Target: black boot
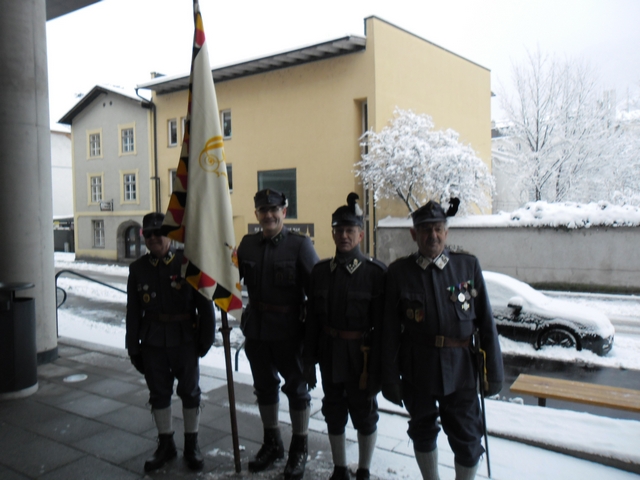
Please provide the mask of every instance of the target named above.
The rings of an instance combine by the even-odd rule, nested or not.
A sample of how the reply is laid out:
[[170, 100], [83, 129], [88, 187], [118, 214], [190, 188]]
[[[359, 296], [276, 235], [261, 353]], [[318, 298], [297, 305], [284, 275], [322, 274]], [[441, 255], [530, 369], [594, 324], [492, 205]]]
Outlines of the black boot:
[[307, 439], [307, 435], [298, 435], [294, 434], [292, 437], [287, 463], [284, 472], [284, 480], [300, 480], [303, 478], [308, 454]]
[[345, 466], [334, 466], [334, 470], [332, 475], [329, 480], [350, 480], [350, 475], [347, 467]]
[[204, 464], [204, 460], [199, 448], [198, 441], [198, 432], [194, 433], [185, 433], [184, 452], [184, 459], [187, 464], [188, 468], [191, 470], [197, 471], [202, 469]]
[[359, 468], [356, 472], [356, 480], [369, 480], [370, 478], [370, 473], [368, 469]]
[[177, 450], [173, 438], [173, 433], [168, 434], [159, 434], [158, 439], [158, 447], [151, 458], [150, 458], [145, 461], [144, 470], [147, 472], [159, 469], [168, 461], [176, 457], [177, 455]]
[[264, 470], [274, 463], [275, 461], [284, 457], [284, 448], [279, 429], [275, 428], [276, 429], [265, 429], [263, 444], [253, 460], [249, 462], [248, 467], [250, 472], [259, 472]]

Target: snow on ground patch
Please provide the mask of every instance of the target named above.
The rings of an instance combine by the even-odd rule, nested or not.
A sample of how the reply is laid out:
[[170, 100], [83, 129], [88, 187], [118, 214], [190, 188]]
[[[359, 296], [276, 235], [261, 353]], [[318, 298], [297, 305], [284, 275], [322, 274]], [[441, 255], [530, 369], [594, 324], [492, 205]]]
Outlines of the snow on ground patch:
[[[77, 279], [64, 277], [59, 277], [57, 281], [57, 286], [65, 290], [68, 295], [71, 294], [88, 298], [97, 298], [103, 301], [108, 301], [118, 303], [126, 304], [127, 298], [123, 292], [110, 288], [100, 284], [81, 279]], [[126, 284], [110, 284], [121, 290], [126, 290]]]

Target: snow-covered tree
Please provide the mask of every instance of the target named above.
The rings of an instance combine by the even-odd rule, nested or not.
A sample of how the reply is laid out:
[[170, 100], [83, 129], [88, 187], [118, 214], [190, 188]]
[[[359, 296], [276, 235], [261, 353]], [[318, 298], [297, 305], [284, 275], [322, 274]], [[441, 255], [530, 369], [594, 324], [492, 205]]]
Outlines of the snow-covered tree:
[[598, 86], [596, 73], [587, 65], [575, 60], [561, 61], [537, 51], [528, 53], [527, 60], [513, 68], [513, 95], [501, 94], [502, 106], [508, 117], [508, 127], [501, 132], [509, 138], [501, 146], [504, 154], [499, 156], [495, 168], [511, 168], [514, 174], [513, 184], [518, 185], [523, 194], [522, 201], [543, 200], [550, 202], [614, 200], [619, 182], [626, 179], [622, 172], [631, 164], [638, 165], [637, 149], [629, 147], [635, 142], [628, 129], [622, 128], [617, 116], [614, 91], [602, 92]]
[[460, 142], [458, 133], [453, 130], [434, 130], [434, 125], [430, 116], [396, 108], [393, 121], [379, 132], [369, 130], [362, 137], [362, 146], [367, 148], [367, 153], [362, 155], [362, 160], [356, 164], [356, 175], [361, 178], [365, 187], [373, 190], [376, 203], [381, 199], [400, 198], [411, 213], [429, 200], [436, 200], [446, 206], [452, 196], [460, 199], [459, 213], [469, 213], [474, 204], [482, 210], [490, 206], [490, 200], [494, 187], [494, 181], [485, 164], [475, 153], [471, 147]]

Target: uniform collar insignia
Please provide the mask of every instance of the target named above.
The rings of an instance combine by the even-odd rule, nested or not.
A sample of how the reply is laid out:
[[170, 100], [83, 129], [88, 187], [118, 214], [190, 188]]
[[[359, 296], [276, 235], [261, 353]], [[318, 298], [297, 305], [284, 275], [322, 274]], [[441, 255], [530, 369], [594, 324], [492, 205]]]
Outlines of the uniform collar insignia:
[[[168, 265], [175, 257], [175, 253], [171, 248], [167, 253], [162, 259], [163, 263], [167, 264]], [[157, 266], [160, 260], [160, 259], [157, 258], [150, 254], [149, 255], [149, 260], [152, 266]]]
[[419, 254], [417, 257], [416, 262], [419, 267], [424, 270], [428, 267], [431, 262], [431, 260]]
[[447, 256], [443, 253], [441, 253], [433, 262], [437, 268], [438, 267], [441, 271], [446, 266], [449, 260], [448, 256]]
[[337, 262], [335, 257], [332, 257], [330, 263], [330, 271], [332, 272], [336, 269], [337, 265]]
[[270, 239], [273, 244], [276, 245], [277, 245], [283, 240], [284, 236], [283, 232], [282, 231]]
[[433, 260], [427, 258], [419, 254], [416, 260], [417, 265], [424, 270], [432, 263], [441, 270], [446, 266], [449, 260], [448, 256], [444, 252]]
[[169, 250], [163, 259], [163, 262], [168, 265], [175, 257], [175, 253], [171, 250]]
[[354, 258], [351, 262], [346, 264], [345, 266], [347, 270], [350, 274], [352, 274], [359, 268], [362, 263], [358, 258]]

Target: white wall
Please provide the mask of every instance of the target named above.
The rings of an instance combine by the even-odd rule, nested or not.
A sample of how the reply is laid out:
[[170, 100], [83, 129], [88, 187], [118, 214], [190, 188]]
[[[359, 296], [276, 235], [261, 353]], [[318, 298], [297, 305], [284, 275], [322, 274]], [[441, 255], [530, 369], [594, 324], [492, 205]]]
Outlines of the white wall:
[[54, 217], [64, 216], [69, 217], [73, 217], [73, 194], [72, 171], [71, 138], [70, 132], [51, 130], [51, 148], [52, 182], [53, 210]]

